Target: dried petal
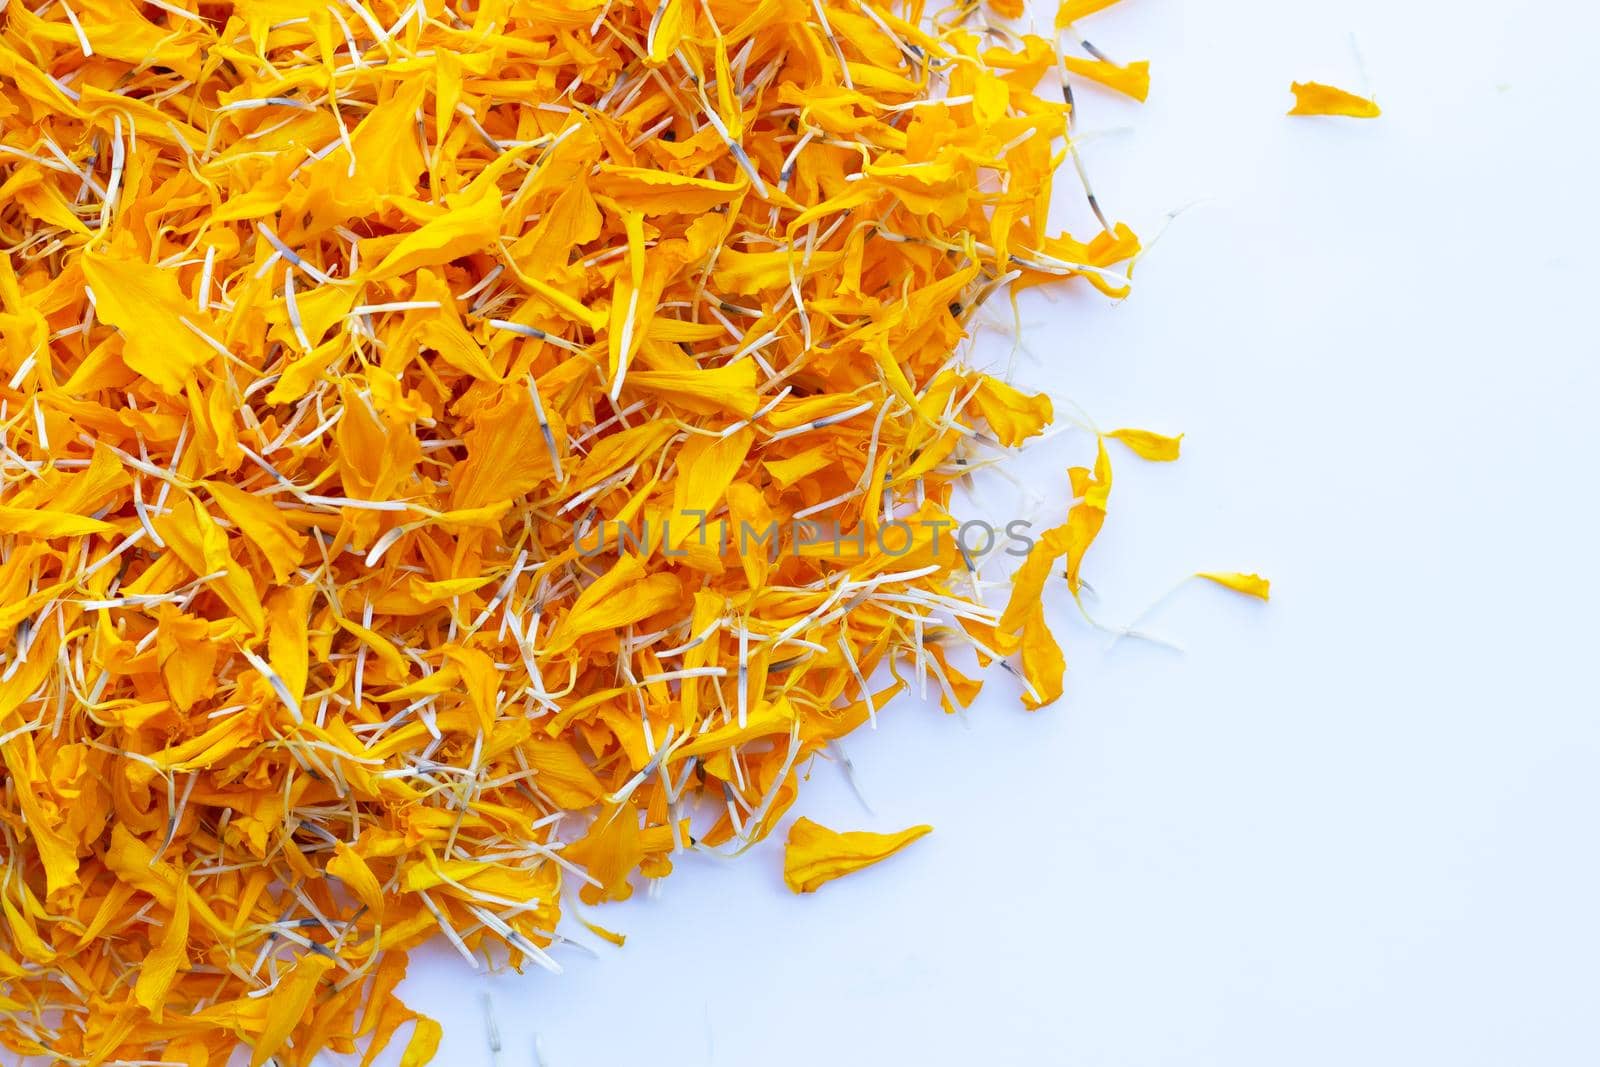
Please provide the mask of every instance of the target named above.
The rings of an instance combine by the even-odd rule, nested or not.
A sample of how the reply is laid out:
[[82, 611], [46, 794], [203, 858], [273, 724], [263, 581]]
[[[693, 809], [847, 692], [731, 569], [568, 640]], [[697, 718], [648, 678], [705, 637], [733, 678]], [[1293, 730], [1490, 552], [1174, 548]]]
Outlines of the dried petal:
[[786, 843], [784, 873], [785, 882], [794, 893], [809, 893], [828, 882], [882, 861], [931, 831], [931, 826], [919, 825], [892, 834], [882, 834], [864, 831], [838, 832], [803, 817], [793, 823]]
[[1328, 115], [1367, 119], [1380, 117], [1381, 111], [1377, 104], [1371, 100], [1332, 86], [1314, 82], [1295, 82], [1290, 86], [1295, 98], [1295, 104], [1288, 114], [1300, 116], [1313, 115]]
[[1267, 601], [1270, 596], [1270, 581], [1255, 574], [1238, 572], [1199, 572], [1195, 575], [1243, 594]]

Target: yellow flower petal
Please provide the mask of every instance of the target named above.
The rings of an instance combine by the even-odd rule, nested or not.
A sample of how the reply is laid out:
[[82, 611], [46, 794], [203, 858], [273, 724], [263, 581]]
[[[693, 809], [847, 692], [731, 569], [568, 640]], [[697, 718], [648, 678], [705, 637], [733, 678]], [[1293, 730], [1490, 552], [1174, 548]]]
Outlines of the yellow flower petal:
[[1063, 61], [1068, 70], [1142, 102], [1148, 97], [1150, 83], [1148, 62], [1138, 61], [1120, 66], [1101, 60], [1067, 56]]
[[1057, 29], [1064, 28], [1071, 23], [1112, 6], [1120, 0], [1064, 0], [1058, 7], [1055, 23]]
[[413, 1033], [401, 1057], [399, 1067], [421, 1067], [433, 1061], [442, 1037], [442, 1027], [436, 1020], [423, 1016], [418, 1016], [415, 1022]]
[[1377, 104], [1371, 100], [1332, 86], [1314, 82], [1295, 82], [1290, 86], [1295, 98], [1295, 104], [1288, 114], [1293, 116], [1326, 115], [1368, 119], [1379, 117], [1382, 113]]
[[491, 246], [499, 235], [500, 205], [498, 189], [491, 183], [486, 183], [460, 194], [450, 210], [409, 234], [396, 245], [373, 271], [371, 280], [380, 281], [425, 267], [443, 264], [462, 256]]
[[790, 889], [797, 894], [813, 892], [825, 883], [882, 861], [931, 831], [932, 826], [918, 825], [892, 834], [882, 834], [863, 831], [837, 832], [802, 817], [791, 826], [785, 850], [784, 879]]
[[266, 498], [245, 492], [226, 482], [212, 481], [206, 483], [206, 488], [228, 519], [238, 527], [243, 536], [259, 549], [278, 582], [286, 582], [304, 555], [307, 539], [293, 530], [285, 518], [285, 512], [274, 506]]
[[179, 393], [193, 378], [195, 370], [218, 354], [201, 336], [217, 337], [208, 313], [199, 312], [180, 292], [173, 273], [139, 260], [131, 244], [125, 241], [110, 252], [84, 252], [81, 261], [84, 279], [94, 294], [96, 317], [120, 330], [123, 341], [123, 359], [127, 366], [168, 394]]
[[1265, 601], [1269, 599], [1270, 589], [1270, 581], [1254, 574], [1238, 572], [1198, 572], [1196, 576], [1249, 596], [1255, 597]]
[[187, 964], [189, 924], [189, 894], [186, 887], [177, 893], [171, 917], [162, 927], [160, 939], [151, 953], [145, 957], [134, 990], [134, 998], [158, 1022], [162, 1020], [166, 998], [176, 978], [179, 968]]
[[385, 900], [382, 886], [364, 859], [346, 842], [336, 842], [334, 856], [328, 860], [326, 867], [327, 873], [342, 882], [356, 898], [381, 920], [385, 911]]
[[117, 528], [110, 523], [85, 516], [37, 509], [22, 509], [0, 506], [0, 533], [45, 538], [70, 537], [110, 533]]
[[1164, 462], [1176, 461], [1179, 457], [1183, 434], [1172, 437], [1137, 429], [1118, 429], [1106, 435], [1121, 442], [1141, 458], [1151, 461]]
[[281, 1049], [295, 1031], [309, 1020], [308, 1011], [322, 981], [335, 964], [331, 957], [315, 953], [300, 956], [279, 980], [273, 992], [267, 999], [265, 1025], [255, 1040], [250, 1059], [250, 1067], [261, 1067]]
[[1062, 695], [1064, 674], [1066, 666], [1060, 647], [1046, 624], [1043, 611], [1036, 609], [1029, 617], [1022, 630], [1020, 644], [1020, 658], [1023, 675], [1031, 691], [1023, 694], [1022, 699], [1025, 706], [1034, 710], [1054, 702]]

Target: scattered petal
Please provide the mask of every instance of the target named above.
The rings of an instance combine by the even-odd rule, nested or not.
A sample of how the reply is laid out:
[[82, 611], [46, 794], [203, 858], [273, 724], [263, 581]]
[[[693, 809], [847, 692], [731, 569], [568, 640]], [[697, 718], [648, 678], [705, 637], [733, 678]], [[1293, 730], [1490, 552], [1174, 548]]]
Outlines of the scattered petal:
[[1172, 437], [1137, 429], [1118, 429], [1106, 435], [1121, 442], [1137, 455], [1146, 460], [1158, 462], [1170, 462], [1179, 459], [1182, 434]]
[[1294, 116], [1327, 115], [1367, 119], [1380, 117], [1381, 111], [1377, 104], [1371, 100], [1332, 86], [1314, 82], [1295, 82], [1290, 86], [1295, 98], [1295, 105], [1287, 114]]
[[1210, 581], [1240, 593], [1266, 601], [1270, 594], [1270, 581], [1255, 574], [1238, 572], [1198, 572], [1196, 576]]
[[803, 817], [791, 826], [785, 849], [784, 879], [789, 888], [797, 894], [813, 892], [823, 884], [877, 863], [900, 851], [912, 842], [932, 831], [932, 826], [918, 825], [892, 834], [882, 834], [864, 831], [841, 832], [832, 830]]

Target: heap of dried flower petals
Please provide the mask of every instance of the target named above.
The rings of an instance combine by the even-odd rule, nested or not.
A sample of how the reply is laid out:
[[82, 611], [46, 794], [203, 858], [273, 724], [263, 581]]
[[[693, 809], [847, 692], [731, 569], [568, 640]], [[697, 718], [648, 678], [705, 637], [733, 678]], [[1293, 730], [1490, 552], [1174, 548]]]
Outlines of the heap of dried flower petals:
[[[1046, 230], [1052, 173], [1068, 153], [1069, 107], [1034, 91], [1060, 61], [1049, 41], [986, 25], [981, 10], [931, 17], [878, 0], [138, 0], [11, 0], [0, 36], [0, 738], [6, 772], [0, 806], [0, 1041], [61, 1063], [220, 1062], [243, 1044], [260, 1063], [307, 1064], [320, 1049], [373, 1054], [411, 1022], [409, 1063], [428, 1059], [439, 1032], [394, 997], [411, 948], [440, 932], [466, 957], [550, 966], [564, 884], [589, 902], [626, 897], [686, 848], [736, 854], [768, 833], [794, 799], [804, 761], [875, 714], [910, 674], [932, 680], [952, 708], [978, 688], [949, 658], [958, 647], [1012, 663], [1033, 708], [1060, 694], [1062, 661], [1038, 602], [1061, 557], [1072, 589], [1111, 488], [1108, 461], [1072, 471], [1071, 518], [1041, 538], [1003, 611], [979, 603], [978, 566], [944, 526], [956, 482], [1048, 424], [1051, 406], [955, 359], [973, 310], [997, 292], [1075, 275], [1115, 293], [1137, 241], [1120, 225], [1084, 243]], [[703, 535], [718, 524], [777, 528], [775, 553]], [[836, 524], [844, 539], [815, 541], [794, 519]]]

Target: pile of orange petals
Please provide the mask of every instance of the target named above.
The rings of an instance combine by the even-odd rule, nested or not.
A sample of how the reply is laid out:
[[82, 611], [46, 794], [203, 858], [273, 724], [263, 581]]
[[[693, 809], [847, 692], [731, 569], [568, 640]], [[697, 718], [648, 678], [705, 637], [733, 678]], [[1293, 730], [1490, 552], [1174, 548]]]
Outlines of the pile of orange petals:
[[793, 802], [806, 761], [920, 678], [952, 708], [977, 691], [955, 657], [1011, 666], [1031, 707], [1060, 694], [1062, 664], [1037, 601], [1062, 558], [1073, 586], [1111, 485], [1106, 462], [1072, 472], [1072, 518], [1041, 538], [1008, 605], [979, 603], [984, 557], [950, 536], [952, 492], [971, 471], [1042, 431], [1051, 405], [961, 364], [956, 354], [977, 308], [997, 293], [1073, 276], [1114, 294], [1137, 241], [1121, 226], [1083, 242], [1046, 229], [1052, 174], [1069, 150], [1053, 47], [958, 12], [939, 18], [877, 0], [239, 0], [13, 0], [0, 15], [0, 741], [6, 771], [0, 805], [0, 1040], [12, 1051], [80, 1065], [130, 1060], [217, 1064], [242, 1045], [285, 1066], [408, 1040], [413, 1064], [429, 1059], [439, 1031], [395, 998], [410, 949], [439, 934], [476, 963], [550, 966], [564, 897], [622, 899], [692, 849], [734, 854], [768, 834]]

